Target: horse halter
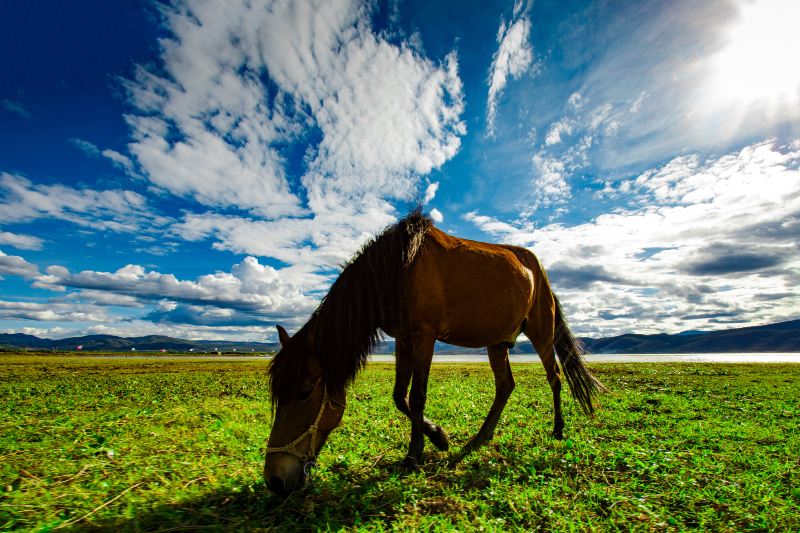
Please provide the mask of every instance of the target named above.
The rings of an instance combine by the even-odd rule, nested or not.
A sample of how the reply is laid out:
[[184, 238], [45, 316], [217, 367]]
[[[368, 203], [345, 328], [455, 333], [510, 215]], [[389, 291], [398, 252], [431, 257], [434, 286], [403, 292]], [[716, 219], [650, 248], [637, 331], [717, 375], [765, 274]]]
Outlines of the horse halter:
[[[266, 454], [283, 452], [291, 454], [297, 457], [303, 464], [304, 475], [309, 476], [310, 472], [309, 469], [314, 467], [316, 458], [315, 447], [319, 423], [321, 421], [326, 405], [332, 408], [337, 404], [344, 409], [345, 405], [332, 399], [327, 392], [327, 387], [325, 385], [323, 399], [319, 411], [313, 423], [303, 433], [290, 443], [284, 446], [276, 447], [266, 447]], [[297, 445], [310, 436], [310, 440], [308, 449], [306, 453], [302, 453], [297, 449]]]

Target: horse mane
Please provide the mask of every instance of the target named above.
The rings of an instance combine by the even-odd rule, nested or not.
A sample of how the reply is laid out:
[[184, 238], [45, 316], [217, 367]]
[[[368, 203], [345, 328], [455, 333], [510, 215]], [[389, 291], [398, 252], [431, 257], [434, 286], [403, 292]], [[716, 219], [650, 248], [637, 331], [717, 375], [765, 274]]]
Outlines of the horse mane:
[[406, 273], [416, 257], [433, 222], [419, 207], [396, 223], [386, 228], [382, 233], [366, 242], [350, 261], [344, 265], [340, 274], [307, 322], [274, 357], [268, 371], [273, 404], [280, 398], [285, 398], [301, 383], [303, 370], [309, 357], [317, 358], [322, 367], [325, 383], [329, 390], [338, 390], [350, 384], [366, 363], [369, 355], [381, 339], [380, 327], [400, 324], [402, 320]]

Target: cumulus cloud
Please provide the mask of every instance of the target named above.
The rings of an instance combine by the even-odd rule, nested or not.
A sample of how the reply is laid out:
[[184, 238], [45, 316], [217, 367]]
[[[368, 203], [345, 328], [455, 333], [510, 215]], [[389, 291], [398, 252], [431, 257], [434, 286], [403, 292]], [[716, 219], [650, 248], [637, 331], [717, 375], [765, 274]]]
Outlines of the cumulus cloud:
[[597, 195], [596, 202], [613, 201], [614, 209], [586, 223], [570, 226], [551, 224], [538, 228], [524, 227], [472, 212], [465, 218], [498, 240], [531, 247], [550, 271], [552, 279], [579, 330], [585, 333], [608, 334], [630, 331], [654, 332], [717, 327], [721, 324], [765, 322], [797, 318], [798, 295], [793, 290], [800, 276], [797, 231], [800, 227], [800, 147], [795, 143], [779, 145], [772, 141], [752, 144], [737, 152], [709, 159], [692, 156], [680, 157], [628, 180], [611, 183]]
[[172, 228], [176, 235], [188, 241], [198, 241], [213, 237], [215, 249], [274, 258], [289, 265], [279, 270], [281, 278], [307, 291], [320, 291], [329, 284], [331, 276], [339, 266], [348, 260], [364, 241], [373, 235], [375, 231], [393, 222], [393, 217], [387, 214], [388, 207], [354, 206], [343, 204], [338, 210], [303, 219], [257, 220], [242, 217], [221, 215], [215, 213], [187, 214], [182, 222]]
[[[62, 266], [49, 266], [44, 274], [37, 276], [34, 286], [52, 290], [63, 290], [67, 288], [89, 290], [83, 295], [97, 300], [100, 293], [152, 301], [168, 300], [198, 306], [212, 307], [237, 311], [263, 317], [281, 317], [307, 314], [314, 308], [315, 302], [281, 277], [275, 269], [267, 265], [261, 265], [255, 257], [246, 257], [243, 261], [233, 266], [230, 272], [219, 272], [202, 276], [193, 281], [177, 279], [174, 275], [148, 271], [141, 265], [130, 264], [113, 272], [84, 271], [72, 273]], [[112, 301], [98, 302], [104, 305], [121, 305]], [[164, 306], [160, 306], [159, 311], [172, 311]]]
[[531, 21], [520, 1], [515, 4], [514, 15], [509, 24], [502, 20], [497, 35], [498, 49], [494, 55], [490, 69], [488, 81], [487, 120], [487, 132], [490, 136], [494, 134], [499, 99], [507, 83], [509, 78], [518, 79], [530, 70], [533, 60], [533, 50], [530, 41]]
[[[277, 340], [277, 335], [274, 327], [265, 328], [264, 323], [252, 326], [222, 325], [209, 326], [194, 324], [175, 324], [167, 322], [155, 322], [139, 319], [124, 321], [94, 324], [87, 327], [66, 331], [62, 328], [58, 328], [54, 331], [49, 329], [41, 328], [41, 332], [55, 338], [80, 335], [115, 335], [124, 337], [154, 335], [162, 335], [177, 338], [196, 340], [214, 340], [255, 341], [263, 342]], [[287, 326], [294, 329], [294, 324]]]
[[[232, 327], [260, 326], [265, 328], [273, 326], [273, 321], [259, 316], [231, 309], [217, 307], [186, 304], [176, 304], [173, 308], [167, 309], [160, 307], [140, 318], [143, 320], [163, 324], [215, 327], [223, 326]], [[283, 325], [293, 325], [296, 321], [288, 317], [282, 317], [280, 320]]]
[[[277, 2], [269, 6], [243, 1], [222, 4], [187, 0], [162, 11], [170, 36], [163, 41], [159, 66], [138, 68], [134, 77], [125, 83], [134, 112], [127, 116], [132, 138], [128, 150], [136, 167], [151, 184], [167, 192], [192, 199], [208, 207], [206, 212], [186, 211], [181, 221], [170, 226], [171, 235], [190, 241], [211, 240], [215, 249], [273, 258], [283, 263], [276, 276], [313, 300], [319, 298], [339, 268], [365, 240], [396, 219], [394, 203], [420, 197], [422, 178], [457, 154], [465, 131], [463, 93], [455, 51], [434, 60], [425, 56], [421, 46], [387, 41], [387, 35], [371, 30], [373, 4], [356, 0]], [[423, 195], [431, 201], [439, 184], [429, 182]], [[127, 168], [128, 162], [117, 156], [118, 162]]]
[[78, 306], [72, 304], [56, 303], [50, 302], [46, 303], [11, 301], [0, 300], [0, 319], [7, 320], [56, 321], [81, 322], [106, 322], [112, 320], [102, 308], [84, 305]]
[[11, 233], [12, 232], [0, 232], [0, 245], [9, 245], [18, 249], [31, 250], [37, 251], [42, 249], [43, 240], [37, 237], [31, 235]]
[[43, 218], [63, 220], [82, 226], [94, 229], [130, 233], [167, 224], [169, 219], [156, 215], [150, 210], [146, 198], [140, 194], [129, 190], [95, 190], [86, 188], [80, 189], [62, 185], [50, 185], [34, 184], [29, 180], [21, 176], [7, 173], [0, 173], [0, 223], [21, 223]]
[[0, 280], [2, 275], [12, 275], [31, 278], [40, 274], [37, 266], [28, 262], [23, 258], [19, 256], [10, 256], [1, 251], [0, 252]]
[[[110, 320], [101, 322], [81, 321], [72, 323], [70, 328], [58, 325], [49, 325], [49, 319], [38, 321], [36, 317], [54, 316], [62, 319], [69, 316], [64, 313], [43, 314], [37, 315], [35, 310], [29, 310], [27, 314], [36, 325], [12, 328], [0, 331], [6, 333], [22, 333], [37, 336], [41, 338], [61, 339], [69, 337], [88, 335], [113, 335], [125, 337], [136, 337], [154, 335], [196, 340], [216, 340], [249, 341], [276, 341], [275, 327], [265, 328], [263, 324], [252, 326], [208, 326], [192, 324], [175, 324], [167, 322], [155, 322], [139, 319]], [[290, 331], [297, 326], [289, 324]], [[0, 316], [4, 313], [0, 303]]]
[[116, 306], [136, 308], [141, 308], [144, 304], [138, 297], [100, 290], [93, 290], [87, 289], [67, 294], [64, 298], [65, 301], [70, 300], [86, 303], [87, 302], [93, 305], [100, 306]]

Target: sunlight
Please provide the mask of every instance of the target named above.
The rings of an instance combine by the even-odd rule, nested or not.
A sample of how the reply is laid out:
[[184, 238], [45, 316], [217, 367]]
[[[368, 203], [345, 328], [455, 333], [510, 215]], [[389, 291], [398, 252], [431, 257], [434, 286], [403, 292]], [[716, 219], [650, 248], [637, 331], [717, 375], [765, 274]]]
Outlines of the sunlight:
[[800, 69], [797, 56], [800, 51], [800, 0], [758, 0], [739, 2], [739, 15], [733, 24], [726, 32], [726, 43], [712, 59], [710, 72], [711, 90], [708, 96], [718, 104], [746, 107], [755, 104], [760, 104], [773, 111], [788, 106], [794, 106], [800, 103]]

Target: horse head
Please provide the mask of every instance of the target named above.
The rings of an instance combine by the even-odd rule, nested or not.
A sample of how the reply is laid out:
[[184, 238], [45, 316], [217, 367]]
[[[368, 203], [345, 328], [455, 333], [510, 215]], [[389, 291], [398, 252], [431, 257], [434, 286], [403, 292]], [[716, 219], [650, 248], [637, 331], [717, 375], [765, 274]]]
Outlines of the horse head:
[[265, 484], [276, 494], [285, 496], [304, 484], [319, 452], [332, 430], [340, 424], [346, 405], [345, 389], [328, 390], [320, 361], [312, 354], [304, 335], [300, 333], [291, 338], [282, 326], [277, 326], [282, 349], [274, 358], [270, 370], [273, 404], [275, 415], [267, 446], [264, 473]]

